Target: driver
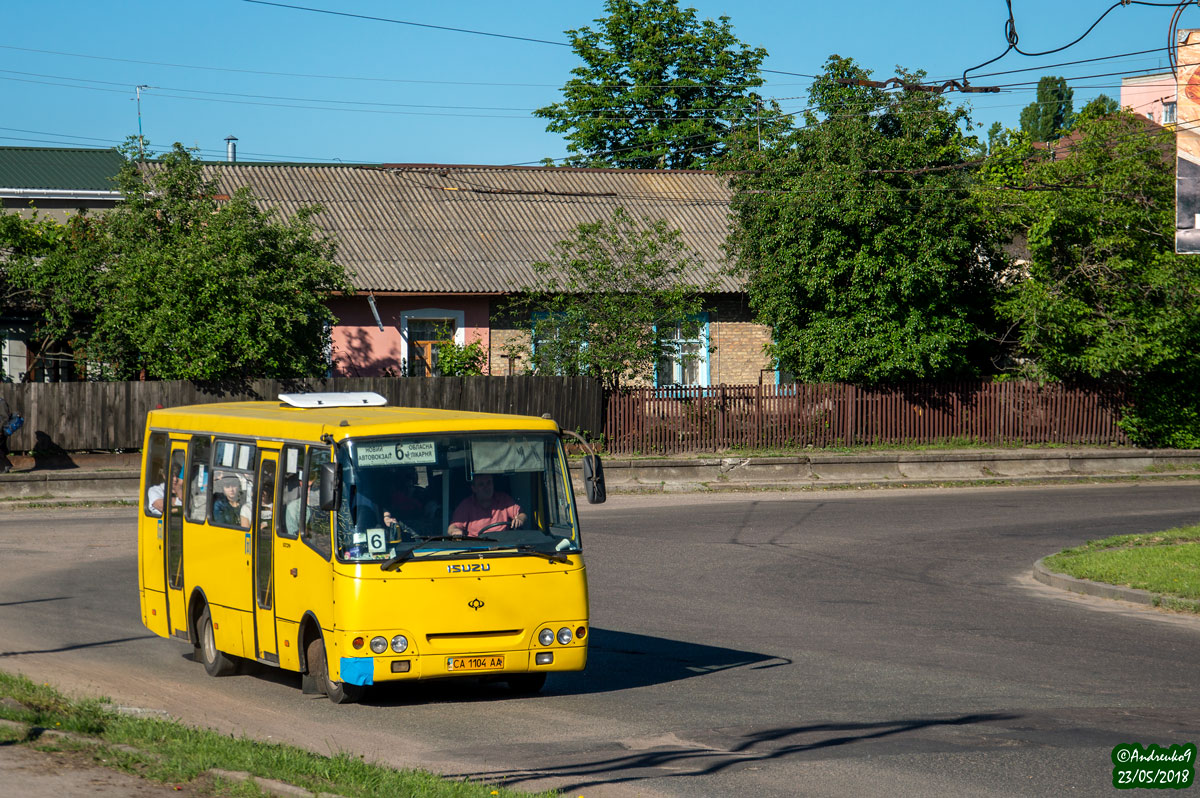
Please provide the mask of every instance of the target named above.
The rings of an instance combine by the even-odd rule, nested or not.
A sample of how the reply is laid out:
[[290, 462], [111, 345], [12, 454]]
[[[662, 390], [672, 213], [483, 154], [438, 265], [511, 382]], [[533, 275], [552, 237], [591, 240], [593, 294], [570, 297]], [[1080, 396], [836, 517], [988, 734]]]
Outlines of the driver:
[[511, 529], [523, 527], [528, 517], [508, 494], [494, 489], [493, 477], [489, 474], [476, 473], [471, 483], [471, 495], [463, 499], [455, 510], [447, 534], [454, 536], [478, 537], [485, 528], [497, 524], [502, 524]]

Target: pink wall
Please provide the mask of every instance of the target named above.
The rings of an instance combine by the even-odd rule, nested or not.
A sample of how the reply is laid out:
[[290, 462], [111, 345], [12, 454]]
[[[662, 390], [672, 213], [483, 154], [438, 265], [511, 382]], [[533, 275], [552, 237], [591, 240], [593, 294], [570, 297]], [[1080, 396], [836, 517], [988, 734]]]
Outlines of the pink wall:
[[[410, 314], [446, 316], [453, 318], [460, 313], [462, 318], [462, 343], [466, 344], [481, 338], [486, 352], [489, 347], [489, 301], [487, 297], [449, 295], [416, 297], [375, 297], [376, 308], [385, 329], [381, 331], [375, 321], [365, 293], [351, 297], [332, 297], [328, 304], [338, 321], [332, 331], [333, 353], [333, 372], [335, 376], [379, 376], [388, 368], [399, 371], [407, 353], [402, 327]], [[437, 310], [449, 312], [426, 314], [422, 312]]]
[[1159, 124], [1164, 124], [1163, 113], [1163, 101], [1172, 103], [1176, 101], [1176, 81], [1171, 73], [1125, 79], [1122, 81], [1120, 101], [1120, 105], [1143, 117], [1149, 117]]

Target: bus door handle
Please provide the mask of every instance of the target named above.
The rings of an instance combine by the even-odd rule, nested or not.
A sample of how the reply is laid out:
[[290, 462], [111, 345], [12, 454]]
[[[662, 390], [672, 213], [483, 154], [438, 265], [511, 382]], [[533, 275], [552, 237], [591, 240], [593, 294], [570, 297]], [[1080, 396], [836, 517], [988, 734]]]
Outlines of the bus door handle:
[[298, 576], [298, 572], [297, 568], [294, 567], [290, 569], [290, 574], [293, 578]]

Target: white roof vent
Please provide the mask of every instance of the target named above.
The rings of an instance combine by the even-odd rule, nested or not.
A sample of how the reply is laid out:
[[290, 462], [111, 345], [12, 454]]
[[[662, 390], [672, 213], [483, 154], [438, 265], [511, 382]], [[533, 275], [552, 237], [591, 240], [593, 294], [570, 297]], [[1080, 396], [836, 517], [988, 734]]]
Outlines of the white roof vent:
[[384, 406], [388, 403], [385, 397], [375, 392], [327, 392], [325, 393], [304, 393], [282, 394], [278, 395], [280, 402], [291, 407], [302, 408], [353, 407], [370, 406]]

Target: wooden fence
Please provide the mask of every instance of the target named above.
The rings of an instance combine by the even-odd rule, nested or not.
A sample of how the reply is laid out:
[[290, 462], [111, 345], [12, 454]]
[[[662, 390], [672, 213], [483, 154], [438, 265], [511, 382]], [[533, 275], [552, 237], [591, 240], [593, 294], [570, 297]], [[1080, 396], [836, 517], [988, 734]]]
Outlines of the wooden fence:
[[606, 397], [606, 445], [609, 452], [667, 454], [696, 451], [717, 451], [737, 447], [757, 449], [887, 444], [916, 444], [951, 441], [991, 444], [1020, 443], [1057, 443], [1087, 445], [1128, 444], [1128, 439], [1117, 425], [1122, 397], [1115, 393], [1091, 389], [1018, 382], [977, 382], [936, 385], [922, 384], [874, 389], [838, 384], [690, 387], [629, 390]]
[[184, 381], [31, 383], [27, 384], [0, 384], [0, 394], [7, 399], [13, 411], [25, 416], [25, 425], [9, 440], [12, 451], [61, 449], [69, 451], [140, 449], [147, 412], [158, 407], [258, 399], [274, 400], [279, 393], [302, 391], [375, 391], [387, 397], [391, 405], [552, 416], [563, 428], [599, 433], [603, 419], [603, 392], [598, 381], [583, 377], [484, 377], [392, 378], [337, 378], [325, 380], [283, 381], [255, 380], [238, 387], [203, 386]]

